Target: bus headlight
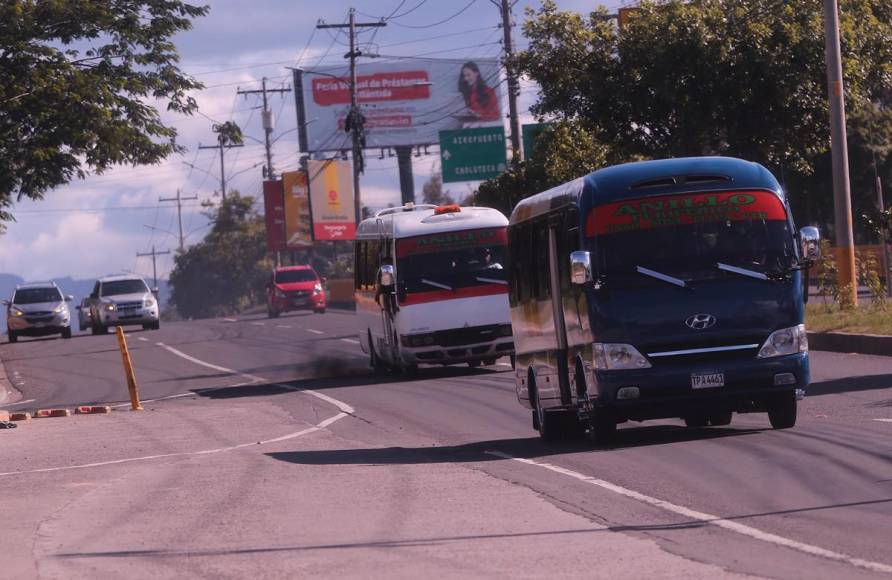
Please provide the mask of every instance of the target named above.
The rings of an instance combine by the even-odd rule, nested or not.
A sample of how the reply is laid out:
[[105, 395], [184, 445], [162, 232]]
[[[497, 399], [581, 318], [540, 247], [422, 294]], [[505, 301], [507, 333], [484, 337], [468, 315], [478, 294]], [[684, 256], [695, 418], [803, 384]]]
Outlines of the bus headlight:
[[772, 333], [761, 348], [758, 354], [758, 358], [768, 358], [793, 354], [804, 352], [808, 352], [808, 344], [806, 327], [803, 323], [796, 326], [777, 330]]
[[613, 370], [646, 369], [652, 366], [648, 360], [634, 347], [628, 344], [593, 343], [593, 361], [594, 365], [597, 370]]

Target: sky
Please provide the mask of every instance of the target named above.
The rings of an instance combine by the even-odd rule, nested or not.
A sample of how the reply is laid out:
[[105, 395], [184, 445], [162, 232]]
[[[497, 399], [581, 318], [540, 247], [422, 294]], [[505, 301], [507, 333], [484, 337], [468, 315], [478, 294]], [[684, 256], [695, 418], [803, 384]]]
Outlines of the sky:
[[[365, 22], [396, 14], [386, 27], [363, 32], [359, 40], [381, 54], [462, 59], [498, 58], [501, 54], [500, 11], [493, 0], [226, 0], [207, 0], [211, 12], [175, 38], [181, 57], [181, 69], [206, 85], [194, 94], [200, 112], [190, 117], [163, 112], [162, 118], [179, 131], [178, 142], [188, 149], [156, 166], [122, 167], [57, 188], [39, 202], [23, 201], [11, 210], [17, 219], [0, 238], [0, 271], [36, 281], [69, 276], [80, 279], [132, 271], [149, 278], [152, 274], [152, 259], [136, 255], [156, 249], [172, 251], [157, 258], [159, 278], [167, 278], [178, 243], [175, 204], [158, 200], [181, 195], [199, 199], [183, 202], [183, 225], [187, 246], [201, 241], [209, 226], [199, 203], [220, 198], [219, 159], [217, 151], [198, 149], [199, 145], [215, 145], [214, 122], [235, 121], [246, 135], [244, 147], [226, 151], [227, 188], [260, 198], [264, 154], [259, 95], [238, 96], [237, 89], [259, 89], [264, 76], [270, 89], [291, 87], [290, 67], [344, 65], [347, 37], [341, 31], [316, 29], [316, 22], [343, 23], [351, 6]], [[296, 169], [300, 155], [293, 93], [270, 95], [270, 107], [275, 121], [273, 161], [277, 172]], [[368, 167], [361, 181], [362, 203], [374, 209], [401, 202], [396, 157], [378, 158], [378, 150], [368, 150]], [[439, 155], [433, 154], [412, 159], [417, 196], [433, 172], [439, 172]], [[559, 9], [588, 13], [601, 3], [612, 10], [628, 1], [557, 0]], [[515, 46], [525, 47], [521, 26], [526, 9], [540, 6], [538, 0], [518, 0], [513, 7]], [[520, 104], [522, 122], [533, 121], [528, 109], [536, 100], [536, 86], [523, 81]], [[446, 184], [452, 196], [461, 198], [471, 192], [477, 183]]]

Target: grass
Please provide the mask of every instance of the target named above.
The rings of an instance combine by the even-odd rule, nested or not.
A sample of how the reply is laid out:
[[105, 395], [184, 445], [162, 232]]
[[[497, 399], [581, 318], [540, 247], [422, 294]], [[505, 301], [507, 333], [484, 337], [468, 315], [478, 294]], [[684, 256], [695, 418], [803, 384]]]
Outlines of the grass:
[[808, 331], [831, 331], [886, 335], [892, 335], [892, 303], [888, 303], [885, 311], [867, 304], [851, 310], [841, 311], [835, 305], [829, 313], [823, 304], [812, 303], [807, 305], [805, 318]]

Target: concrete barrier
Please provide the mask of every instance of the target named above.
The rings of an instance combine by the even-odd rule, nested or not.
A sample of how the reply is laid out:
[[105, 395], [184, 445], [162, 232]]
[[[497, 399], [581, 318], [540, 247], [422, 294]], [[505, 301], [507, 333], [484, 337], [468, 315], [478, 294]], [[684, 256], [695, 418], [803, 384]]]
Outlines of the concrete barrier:
[[860, 334], [837, 332], [808, 332], [809, 350], [851, 353], [886, 356], [892, 356], [892, 336], [884, 335]]

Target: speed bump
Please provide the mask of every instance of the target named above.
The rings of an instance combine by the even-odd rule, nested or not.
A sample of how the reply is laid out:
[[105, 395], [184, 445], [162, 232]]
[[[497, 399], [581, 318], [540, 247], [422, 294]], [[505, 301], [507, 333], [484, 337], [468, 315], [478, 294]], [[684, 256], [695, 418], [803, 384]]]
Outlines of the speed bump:
[[34, 412], [34, 418], [64, 417], [67, 417], [71, 415], [71, 411], [68, 409], [40, 409]]
[[75, 410], [75, 414], [104, 414], [111, 413], [111, 406], [92, 406], [86, 405], [84, 406], [78, 406]]
[[32, 418], [31, 414], [26, 412], [17, 412], [15, 413], [11, 413], [9, 417], [9, 421], [26, 421]]

